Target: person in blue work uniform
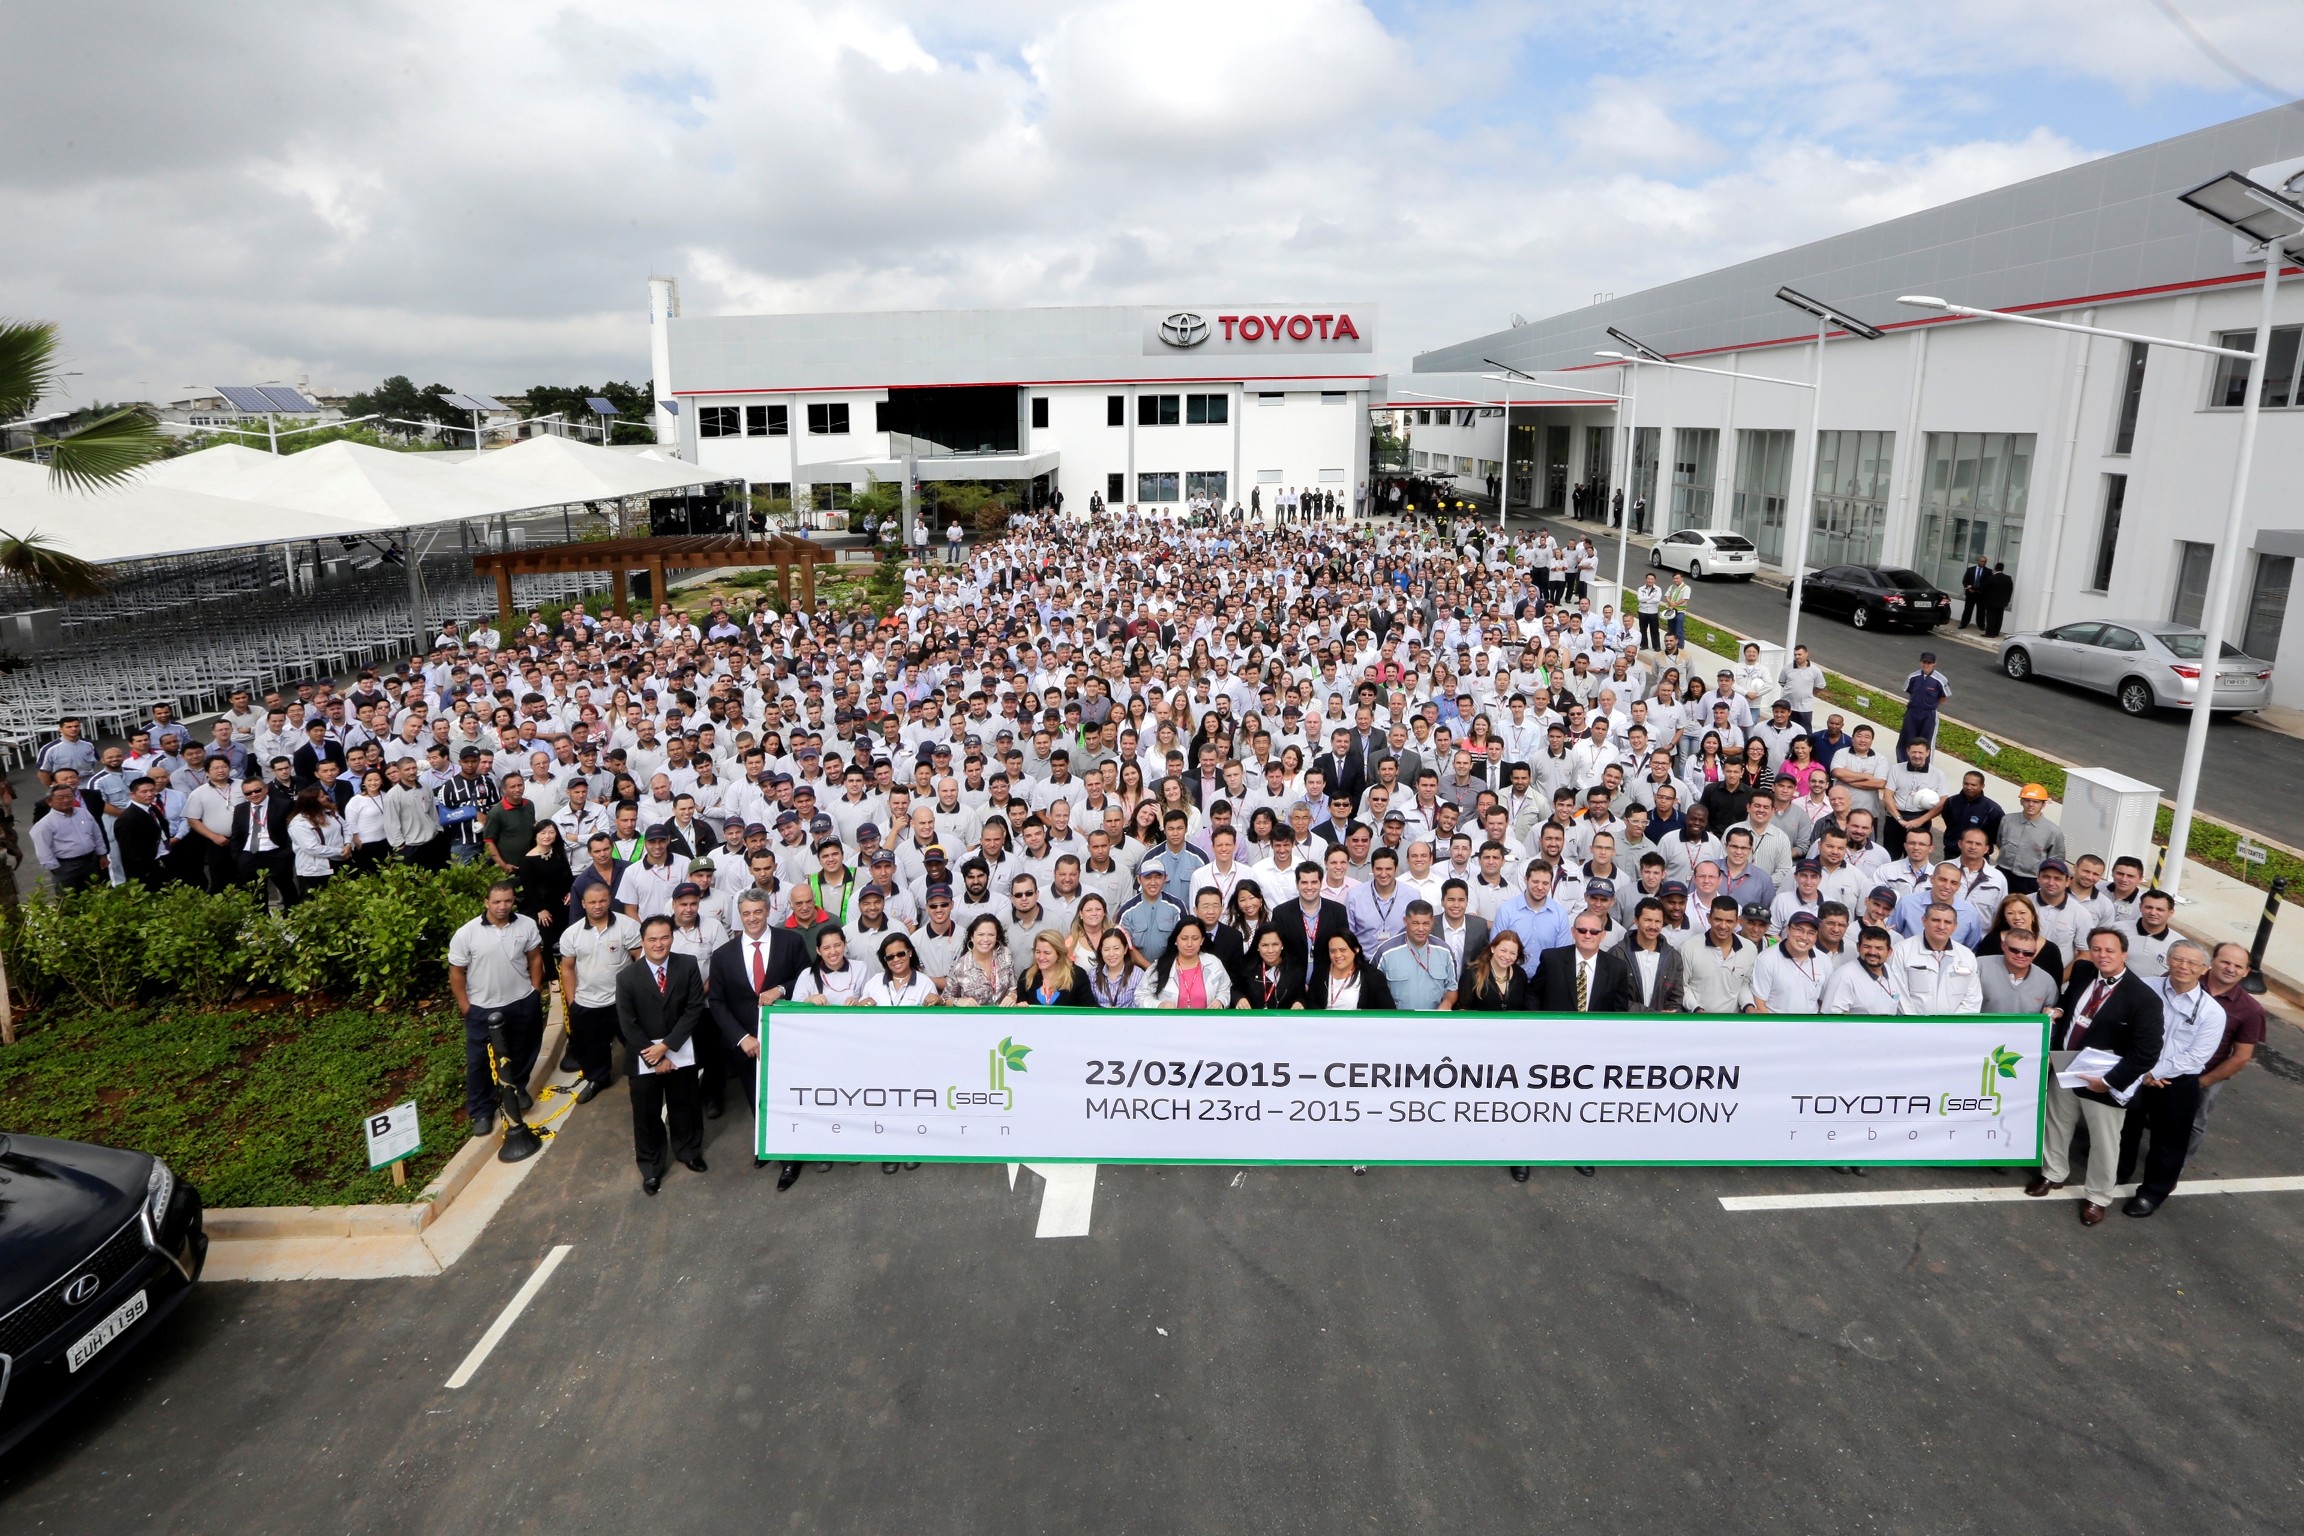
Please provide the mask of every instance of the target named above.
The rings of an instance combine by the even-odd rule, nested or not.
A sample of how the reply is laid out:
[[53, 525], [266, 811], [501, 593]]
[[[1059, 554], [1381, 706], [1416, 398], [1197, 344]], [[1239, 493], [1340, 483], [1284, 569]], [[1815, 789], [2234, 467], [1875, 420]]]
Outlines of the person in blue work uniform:
[[1918, 740], [1934, 747], [1940, 706], [1950, 695], [1948, 681], [1936, 669], [1937, 656], [1932, 651], [1920, 653], [1918, 670], [1908, 676], [1905, 685], [1906, 710], [1896, 749], [1901, 758], [1908, 743]]

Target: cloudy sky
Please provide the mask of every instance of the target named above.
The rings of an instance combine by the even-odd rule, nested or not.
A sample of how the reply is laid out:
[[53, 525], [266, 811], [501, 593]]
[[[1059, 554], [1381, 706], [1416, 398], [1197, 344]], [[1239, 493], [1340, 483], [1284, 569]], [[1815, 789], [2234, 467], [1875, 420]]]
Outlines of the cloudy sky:
[[1379, 361], [1712, 267], [2261, 109], [2271, 89], [2304, 94], [2304, 34], [2295, 0], [1081, 0], [545, 4], [303, 6], [240, 1], [16, 7], [0, 62], [0, 314], [63, 324], [78, 398], [164, 398], [192, 383], [310, 377], [317, 388], [358, 388], [389, 372], [487, 390], [646, 375], [645, 276], [677, 276], [688, 313], [1314, 297], [1380, 301]]

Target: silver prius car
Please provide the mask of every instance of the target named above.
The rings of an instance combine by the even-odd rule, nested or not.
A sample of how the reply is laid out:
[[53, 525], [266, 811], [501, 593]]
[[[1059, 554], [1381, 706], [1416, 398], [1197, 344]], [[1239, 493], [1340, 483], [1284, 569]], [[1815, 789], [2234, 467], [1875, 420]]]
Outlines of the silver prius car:
[[[2050, 678], [2074, 683], [2111, 694], [2126, 713], [2142, 717], [2161, 707], [2190, 708], [2197, 701], [2206, 637], [2198, 628], [2163, 621], [2093, 620], [2066, 624], [2046, 631], [2010, 634], [2000, 642], [1998, 654], [2003, 671], [2012, 679]], [[2211, 707], [2219, 712], [2263, 709], [2271, 703], [2272, 663], [2249, 656], [2227, 643], [2221, 646]]]

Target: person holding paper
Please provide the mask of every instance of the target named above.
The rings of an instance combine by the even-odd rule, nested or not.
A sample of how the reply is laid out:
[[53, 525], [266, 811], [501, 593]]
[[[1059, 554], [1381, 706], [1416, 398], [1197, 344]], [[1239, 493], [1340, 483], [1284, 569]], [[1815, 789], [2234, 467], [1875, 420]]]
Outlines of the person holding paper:
[[642, 963], [623, 967], [615, 982], [619, 1027], [629, 1051], [636, 1159], [642, 1171], [644, 1192], [656, 1195], [666, 1168], [666, 1124], [669, 1120], [671, 1154], [697, 1173], [706, 1172], [694, 1036], [707, 1014], [703, 974], [694, 957], [673, 952], [673, 919], [658, 913], [641, 921]]
[[[2050, 1063], [2060, 1080], [2045, 1086], [2046, 1134], [2040, 1173], [2026, 1185], [2026, 1195], [2044, 1197], [2067, 1182], [2071, 1137], [2082, 1118], [2088, 1124], [2091, 1141], [2080, 1220], [2091, 1227], [2105, 1220], [2113, 1190], [2127, 1105], [2140, 1081], [2159, 1059], [2165, 1033], [2162, 997], [2128, 966], [2128, 936], [2116, 928], [2099, 926], [2089, 934], [2086, 957], [2076, 962], [2062, 998], [2063, 1020], [2054, 1037]], [[2062, 1081], [2069, 1068], [2077, 1080], [2070, 1085]]]
[[2122, 1207], [2124, 1215], [2148, 1218], [2175, 1189], [2188, 1155], [2200, 1096], [2200, 1076], [2221, 1045], [2226, 1025], [2224, 1007], [2202, 984], [2211, 964], [2208, 948], [2190, 939], [2177, 939], [2166, 952], [2167, 974], [2149, 983], [2161, 999], [2166, 1034], [2158, 1058], [2145, 1078], [2123, 1127], [2119, 1177], [2124, 1182], [2138, 1167], [2140, 1151], [2143, 1176], [2137, 1192]]

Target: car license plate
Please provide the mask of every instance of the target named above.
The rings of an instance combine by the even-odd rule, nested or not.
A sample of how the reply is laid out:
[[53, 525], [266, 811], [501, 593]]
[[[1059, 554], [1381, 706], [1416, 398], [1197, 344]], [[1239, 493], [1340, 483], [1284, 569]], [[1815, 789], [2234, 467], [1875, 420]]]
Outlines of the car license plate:
[[75, 1373], [144, 1315], [148, 1309], [147, 1292], [139, 1291], [70, 1347], [68, 1354], [69, 1371]]

